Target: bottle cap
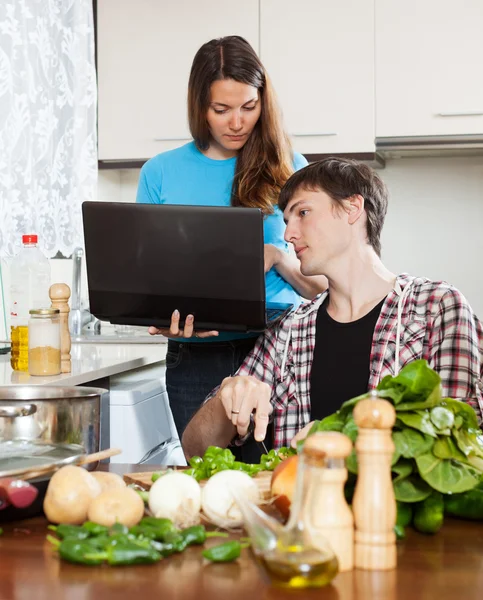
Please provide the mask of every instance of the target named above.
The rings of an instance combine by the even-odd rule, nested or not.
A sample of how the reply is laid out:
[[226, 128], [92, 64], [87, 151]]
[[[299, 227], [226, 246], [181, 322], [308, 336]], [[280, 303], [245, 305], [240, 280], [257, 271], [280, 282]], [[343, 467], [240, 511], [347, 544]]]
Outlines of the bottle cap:
[[28, 234], [22, 236], [22, 243], [25, 244], [30, 244], [34, 243], [34, 244], [38, 243], [38, 236], [35, 234]]
[[33, 315], [50, 316], [54, 316], [60, 314], [60, 310], [55, 308], [45, 308], [41, 309], [31, 309], [29, 310], [29, 314]]

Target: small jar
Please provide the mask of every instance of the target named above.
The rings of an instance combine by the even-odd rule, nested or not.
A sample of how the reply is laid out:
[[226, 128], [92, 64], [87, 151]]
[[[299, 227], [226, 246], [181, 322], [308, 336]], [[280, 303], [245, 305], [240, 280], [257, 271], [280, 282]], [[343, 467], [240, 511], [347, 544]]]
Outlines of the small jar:
[[30, 315], [28, 327], [28, 344], [29, 348], [28, 355], [28, 362], [29, 374], [35, 376], [44, 376], [57, 375], [61, 373], [61, 347], [60, 324], [60, 313], [59, 309], [46, 308], [48, 309], [34, 309], [29, 311]]

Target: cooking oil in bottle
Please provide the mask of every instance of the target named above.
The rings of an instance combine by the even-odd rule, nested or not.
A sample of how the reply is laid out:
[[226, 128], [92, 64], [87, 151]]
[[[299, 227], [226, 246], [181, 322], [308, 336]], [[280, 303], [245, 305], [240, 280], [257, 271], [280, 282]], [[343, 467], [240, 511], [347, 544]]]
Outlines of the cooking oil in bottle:
[[11, 364], [13, 370], [20, 371], [28, 371], [28, 326], [11, 326]]
[[279, 587], [294, 589], [323, 587], [328, 584], [338, 574], [338, 562], [336, 557], [332, 555], [325, 555], [316, 549], [297, 546], [293, 546], [283, 549], [278, 547], [272, 551], [257, 555], [257, 560], [270, 578], [272, 585]]
[[10, 271], [10, 301], [11, 307], [10, 314], [11, 336], [11, 366], [14, 371], [28, 371], [28, 330], [29, 310], [33, 308], [37, 309], [50, 307], [49, 289], [50, 283], [50, 263], [38, 247], [38, 236], [34, 234], [22, 235], [22, 250], [12, 259]]

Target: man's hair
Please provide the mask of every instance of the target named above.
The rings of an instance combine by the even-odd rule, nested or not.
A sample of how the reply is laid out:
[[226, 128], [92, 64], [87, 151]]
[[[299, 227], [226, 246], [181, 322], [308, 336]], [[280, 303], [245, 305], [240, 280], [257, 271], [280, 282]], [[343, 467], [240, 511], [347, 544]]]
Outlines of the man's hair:
[[293, 174], [283, 186], [279, 199], [279, 208], [283, 211], [296, 192], [300, 189], [311, 191], [324, 191], [333, 201], [336, 206], [342, 206], [342, 201], [356, 195], [361, 195], [364, 199], [364, 204], [366, 215], [366, 226], [367, 240], [379, 257], [381, 253], [380, 237], [388, 206], [388, 194], [386, 186], [376, 172], [368, 165], [349, 159], [331, 157], [317, 162], [312, 163]]

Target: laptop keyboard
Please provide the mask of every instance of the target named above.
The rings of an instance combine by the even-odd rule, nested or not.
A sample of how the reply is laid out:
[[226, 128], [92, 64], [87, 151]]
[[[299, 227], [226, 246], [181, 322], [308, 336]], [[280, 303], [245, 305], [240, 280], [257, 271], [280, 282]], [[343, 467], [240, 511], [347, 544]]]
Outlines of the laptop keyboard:
[[266, 320], [267, 324], [272, 324], [279, 321], [289, 313], [293, 308], [293, 304], [288, 306], [276, 307], [266, 307]]

